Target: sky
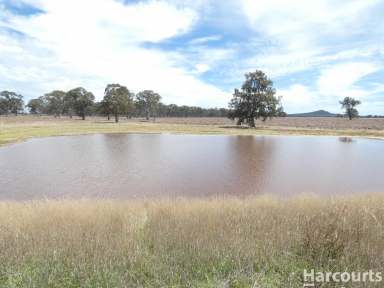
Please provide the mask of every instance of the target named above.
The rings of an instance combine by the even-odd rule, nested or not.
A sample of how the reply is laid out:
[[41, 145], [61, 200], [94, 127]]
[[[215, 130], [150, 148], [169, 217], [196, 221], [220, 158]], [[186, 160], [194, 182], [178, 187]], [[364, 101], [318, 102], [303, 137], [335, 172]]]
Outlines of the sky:
[[11, 90], [24, 95], [26, 101], [54, 90], [67, 90], [81, 86], [94, 93], [97, 100], [102, 99], [105, 86], [110, 83], [119, 83], [136, 93], [147, 88], [160, 93], [165, 104], [192, 105], [207, 107], [227, 107], [234, 89], [241, 86], [245, 73], [261, 69], [270, 77], [287, 113], [295, 113], [323, 109], [336, 113], [341, 113], [338, 101], [347, 96], [354, 97], [362, 101], [360, 114], [384, 114], [384, 0], [177, 0], [142, 1], [122, 0], [0, 0], [0, 90]]

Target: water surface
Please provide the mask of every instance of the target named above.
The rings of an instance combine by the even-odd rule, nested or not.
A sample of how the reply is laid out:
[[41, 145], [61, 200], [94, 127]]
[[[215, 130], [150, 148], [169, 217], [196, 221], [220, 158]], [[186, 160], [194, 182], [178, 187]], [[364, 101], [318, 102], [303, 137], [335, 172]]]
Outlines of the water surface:
[[336, 194], [370, 192], [384, 192], [384, 176], [382, 166], [384, 162], [384, 141], [359, 138], [354, 139], [333, 137], [289, 136], [207, 136], [148, 134], [102, 134], [98, 135], [68, 136], [41, 138], [0, 148], [0, 200], [10, 199], [19, 200], [49, 198], [108, 197], [154, 197], [235, 195], [239, 196], [269, 193], [281, 195], [289, 195], [305, 193], [326, 194]]

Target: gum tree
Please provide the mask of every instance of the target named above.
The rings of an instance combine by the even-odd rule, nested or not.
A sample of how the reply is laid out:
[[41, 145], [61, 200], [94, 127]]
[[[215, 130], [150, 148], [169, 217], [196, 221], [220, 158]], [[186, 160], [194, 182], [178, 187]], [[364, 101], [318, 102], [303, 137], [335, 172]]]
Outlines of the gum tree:
[[240, 89], [235, 89], [232, 99], [229, 104], [230, 111], [228, 117], [233, 120], [237, 119], [237, 126], [246, 123], [251, 127], [255, 127], [255, 120], [261, 118], [264, 122], [267, 118], [271, 118], [275, 116], [279, 116], [283, 111], [280, 99], [275, 96], [276, 92], [273, 86], [273, 82], [267, 77], [265, 73], [259, 70], [255, 70], [257, 71], [245, 74], [245, 81]]
[[[93, 94], [82, 87], [78, 87], [67, 92], [64, 99], [65, 107], [67, 109], [70, 111], [74, 111], [78, 116], [82, 117], [82, 120], [85, 120], [86, 113], [87, 113], [94, 103], [95, 98]], [[69, 112], [70, 114], [71, 116], [71, 112]]]
[[104, 98], [102, 102], [102, 108], [108, 116], [109, 120], [109, 114], [112, 113], [114, 114], [116, 124], [119, 120], [119, 115], [123, 114], [127, 115], [132, 108], [133, 98], [132, 94], [126, 87], [119, 84], [109, 84], [105, 89]]
[[353, 120], [351, 119], [356, 118], [359, 116], [358, 110], [355, 107], [361, 104], [361, 101], [355, 99], [351, 97], [346, 97], [341, 101], [339, 101], [339, 102], [344, 110], [345, 110], [345, 115], [348, 116], [349, 120]]
[[65, 109], [65, 99], [66, 93], [63, 91], [57, 90], [51, 91], [53, 92], [48, 93], [41, 97], [44, 103], [45, 103], [46, 109], [48, 114], [52, 114], [56, 117], [59, 117], [64, 113]]
[[146, 119], [149, 120], [150, 116], [154, 117], [154, 120], [159, 106], [159, 105], [161, 98], [161, 96], [157, 93], [156, 93], [151, 90], [145, 90], [141, 92], [139, 92], [136, 96], [136, 106], [137, 106], [139, 110], [144, 111]]
[[31, 114], [41, 114], [45, 113], [45, 106], [43, 101], [40, 96], [39, 98], [35, 99], [31, 99], [26, 106]]
[[19, 112], [23, 112], [24, 108], [23, 96], [14, 92], [10, 91], [4, 91], [0, 92], [0, 111], [4, 114], [13, 113], [17, 116]]

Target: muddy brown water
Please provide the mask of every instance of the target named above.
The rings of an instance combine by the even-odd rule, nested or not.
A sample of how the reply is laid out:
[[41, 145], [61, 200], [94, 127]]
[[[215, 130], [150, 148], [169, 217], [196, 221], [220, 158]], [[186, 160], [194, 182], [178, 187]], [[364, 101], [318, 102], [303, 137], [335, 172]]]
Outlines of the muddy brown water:
[[369, 192], [384, 192], [384, 141], [360, 138], [352, 138], [297, 136], [207, 136], [148, 134], [100, 134], [98, 135], [64, 136], [34, 139], [0, 148], [0, 200], [22, 200], [52, 198], [73, 198], [92, 197], [115, 198], [146, 197], [197, 197], [229, 195], [239, 196], [270, 193], [280, 195], [290, 195], [308, 193], [324, 195]]

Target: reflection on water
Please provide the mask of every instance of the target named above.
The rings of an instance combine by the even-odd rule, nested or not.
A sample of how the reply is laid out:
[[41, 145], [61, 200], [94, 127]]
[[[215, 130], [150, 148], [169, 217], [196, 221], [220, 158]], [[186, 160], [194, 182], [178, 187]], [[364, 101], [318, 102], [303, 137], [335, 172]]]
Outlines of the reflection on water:
[[384, 182], [380, 166], [384, 161], [384, 142], [366, 139], [354, 139], [352, 146], [350, 140], [335, 137], [283, 136], [219, 136], [106, 134], [102, 135], [71, 136], [34, 139], [27, 142], [0, 148], [0, 199], [28, 199], [74, 197], [172, 197], [187, 196], [196, 197], [220, 195], [243, 195], [269, 193], [284, 195], [303, 193], [332, 194], [336, 193], [383, 192]]
[[340, 142], [349, 143], [353, 142], [353, 138], [349, 137], [339, 137], [339, 140]]

